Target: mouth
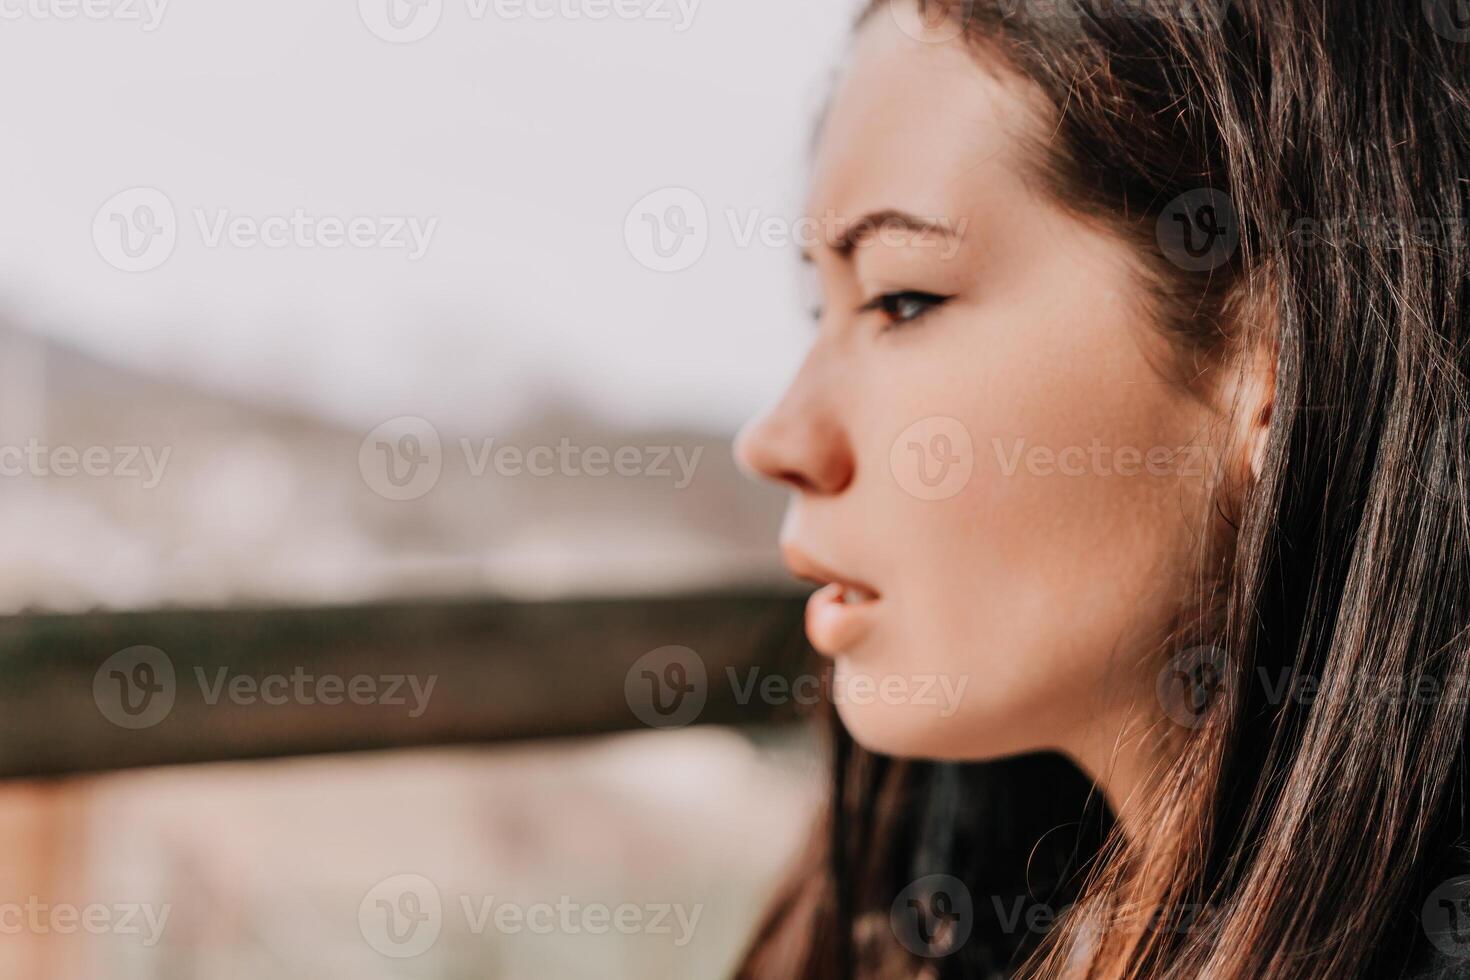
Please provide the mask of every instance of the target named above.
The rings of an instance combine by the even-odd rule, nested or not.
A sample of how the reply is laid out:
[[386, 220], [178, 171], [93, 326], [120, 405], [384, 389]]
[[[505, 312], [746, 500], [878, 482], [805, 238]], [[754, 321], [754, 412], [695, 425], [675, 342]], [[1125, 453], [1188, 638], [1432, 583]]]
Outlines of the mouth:
[[786, 546], [783, 551], [787, 566], [796, 577], [820, 586], [808, 599], [805, 616], [806, 633], [814, 648], [825, 656], [835, 657], [851, 650], [873, 629], [881, 594], [867, 583], [836, 573], [794, 547]]

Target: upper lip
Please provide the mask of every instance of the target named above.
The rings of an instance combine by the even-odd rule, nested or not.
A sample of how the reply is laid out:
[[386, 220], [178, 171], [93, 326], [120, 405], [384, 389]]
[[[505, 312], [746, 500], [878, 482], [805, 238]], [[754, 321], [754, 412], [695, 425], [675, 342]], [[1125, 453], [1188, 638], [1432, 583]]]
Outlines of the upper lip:
[[820, 585], [836, 584], [865, 591], [875, 598], [881, 594], [873, 586], [859, 579], [838, 573], [810, 556], [798, 546], [790, 543], [782, 543], [781, 550], [785, 564], [792, 574], [798, 578]]

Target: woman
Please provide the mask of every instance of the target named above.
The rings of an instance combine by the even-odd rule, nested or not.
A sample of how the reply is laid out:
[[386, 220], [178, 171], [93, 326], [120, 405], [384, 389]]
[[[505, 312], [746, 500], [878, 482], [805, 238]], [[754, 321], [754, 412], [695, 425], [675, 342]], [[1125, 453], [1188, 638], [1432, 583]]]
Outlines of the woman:
[[808, 603], [807, 635], [833, 663], [835, 794], [811, 853], [755, 937], [744, 977], [967, 977], [1330, 978], [1470, 975], [1470, 918], [1459, 855], [1466, 828], [1466, 704], [1470, 689], [1470, 339], [1464, 218], [1470, 170], [1470, 26], [1453, 3], [1286, 0], [894, 0], [870, 8], [820, 132], [809, 211], [828, 233], [806, 256], [824, 296], [812, 348], [781, 403], [741, 435], [742, 462], [793, 491], [781, 546], [794, 574], [822, 585]]

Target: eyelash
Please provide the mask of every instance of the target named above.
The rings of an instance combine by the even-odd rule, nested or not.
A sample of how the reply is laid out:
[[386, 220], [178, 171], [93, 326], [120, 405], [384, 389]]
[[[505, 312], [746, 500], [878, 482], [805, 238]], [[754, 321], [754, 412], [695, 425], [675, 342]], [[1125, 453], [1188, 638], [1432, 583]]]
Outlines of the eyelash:
[[[858, 313], [881, 312], [888, 319], [882, 329], [885, 331], [913, 325], [949, 301], [952, 297], [915, 290], [901, 290], [882, 294], [859, 307]], [[902, 318], [896, 307], [898, 303], [909, 300], [917, 300], [925, 304], [918, 312], [906, 318]]]
[[[902, 290], [881, 294], [858, 308], [857, 313], [882, 312], [890, 319], [881, 329], [885, 331], [915, 324], [924, 317], [949, 301], [952, 297], [915, 290]], [[903, 299], [917, 299], [929, 305], [908, 319], [898, 319], [898, 314], [890, 308], [893, 304]], [[813, 323], [820, 323], [825, 313], [824, 307], [817, 306], [811, 309], [810, 314]]]

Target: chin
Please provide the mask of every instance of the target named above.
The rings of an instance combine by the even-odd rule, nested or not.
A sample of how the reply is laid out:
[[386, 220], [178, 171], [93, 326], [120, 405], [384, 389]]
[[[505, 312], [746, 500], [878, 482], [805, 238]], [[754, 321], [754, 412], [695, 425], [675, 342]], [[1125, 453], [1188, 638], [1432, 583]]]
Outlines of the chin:
[[877, 707], [861, 707], [839, 704], [836, 709], [843, 726], [856, 744], [869, 752], [903, 758], [934, 758], [936, 752], [945, 742], [942, 731], [935, 731], [932, 725], [920, 726], [896, 723], [890, 714], [892, 709]]
[[838, 699], [835, 707], [844, 727], [858, 745], [871, 752], [904, 758], [949, 759], [985, 758], [989, 753], [976, 753], [970, 739], [963, 737], [961, 716], [949, 713], [948, 705], [880, 703], [860, 703]]
[[838, 659], [834, 676], [833, 698], [839, 718], [854, 741], [865, 750], [894, 757], [946, 761], [989, 761], [1042, 749], [1023, 719], [1000, 705], [975, 703], [966, 683], [940, 675], [917, 675], [905, 679], [906, 688], [893, 680], [887, 696], [873, 678], [884, 676], [854, 669], [846, 661]]

